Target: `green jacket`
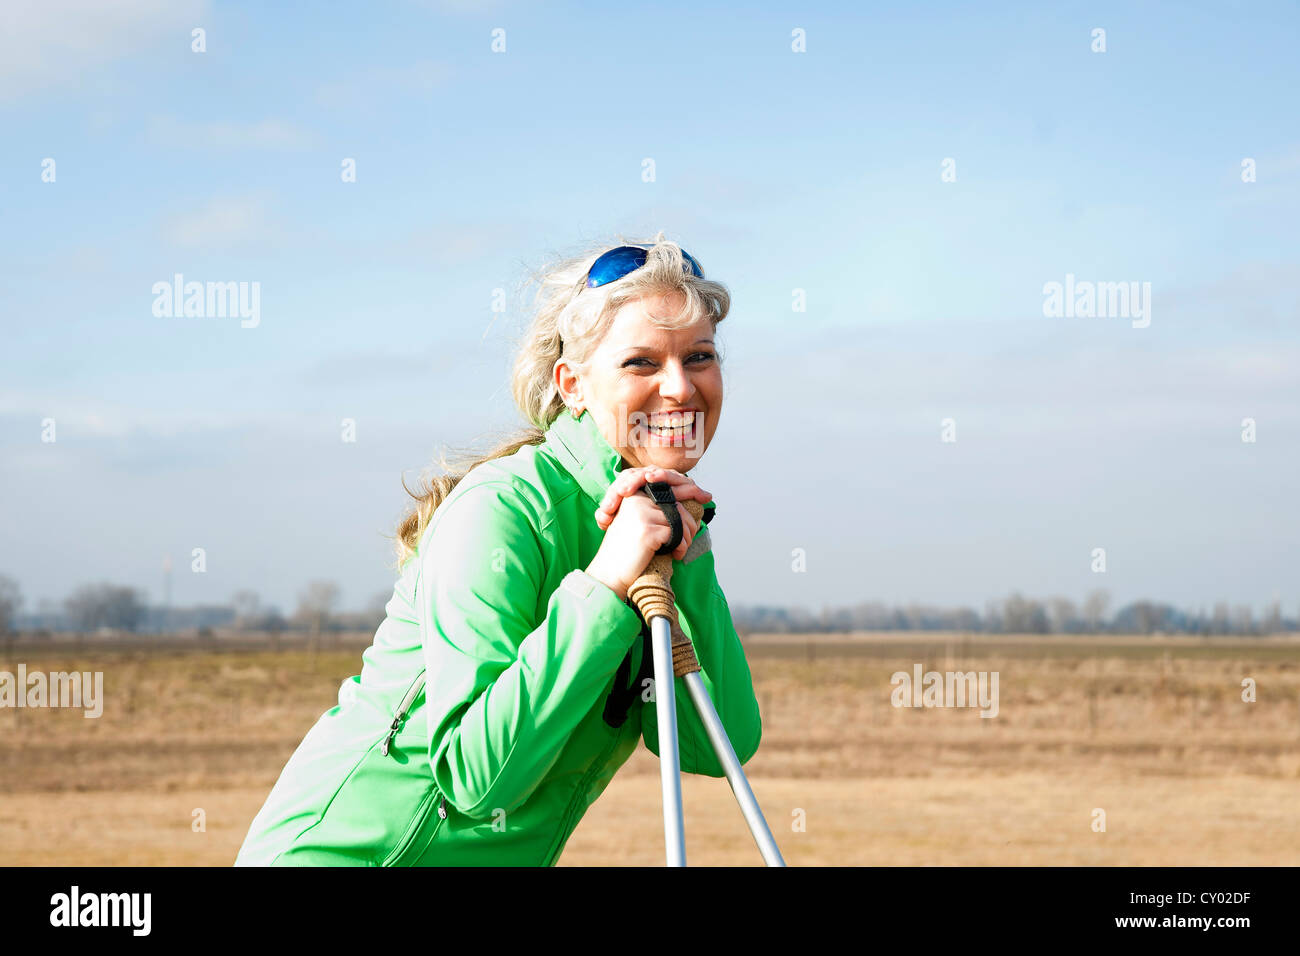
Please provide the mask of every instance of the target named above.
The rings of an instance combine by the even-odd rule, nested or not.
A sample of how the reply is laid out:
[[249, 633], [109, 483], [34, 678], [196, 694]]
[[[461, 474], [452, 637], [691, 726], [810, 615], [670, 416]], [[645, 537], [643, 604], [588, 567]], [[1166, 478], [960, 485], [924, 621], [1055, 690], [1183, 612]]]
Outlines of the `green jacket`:
[[[623, 464], [587, 411], [577, 420], [564, 411], [548, 429], [545, 441], [473, 468], [436, 510], [414, 556], [404, 567], [359, 674], [342, 682], [337, 705], [322, 715], [293, 754], [248, 832], [234, 865], [553, 865], [587, 809], [642, 741], [659, 754], [648, 631], [633, 607], [585, 572], [603, 538], [593, 513]], [[674, 561], [673, 584], [681, 627], [694, 643], [703, 679], [740, 761], [748, 761], [759, 747], [762, 726], [746, 657], [715, 574], [709, 527], [703, 525], [684, 561]], [[685, 772], [724, 777], [681, 678], [675, 680], [681, 769]], [[661, 827], [642, 835], [658, 841]]]

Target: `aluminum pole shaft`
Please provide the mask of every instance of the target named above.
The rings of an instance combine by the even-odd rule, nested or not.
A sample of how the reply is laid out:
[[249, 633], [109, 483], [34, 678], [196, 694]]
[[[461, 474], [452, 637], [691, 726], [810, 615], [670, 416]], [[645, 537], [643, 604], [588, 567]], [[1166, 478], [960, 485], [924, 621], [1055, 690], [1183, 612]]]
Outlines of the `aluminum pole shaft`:
[[785, 863], [744, 774], [742, 768], [709, 695], [699, 671], [694, 671], [683, 676], [695, 707], [757, 845], [767, 865], [785, 867]]
[[664, 815], [664, 831], [668, 866], [686, 866], [685, 849], [673, 664], [671, 645], [671, 625], [668, 618], [656, 614], [651, 621], [651, 632], [653, 655], [654, 684]]

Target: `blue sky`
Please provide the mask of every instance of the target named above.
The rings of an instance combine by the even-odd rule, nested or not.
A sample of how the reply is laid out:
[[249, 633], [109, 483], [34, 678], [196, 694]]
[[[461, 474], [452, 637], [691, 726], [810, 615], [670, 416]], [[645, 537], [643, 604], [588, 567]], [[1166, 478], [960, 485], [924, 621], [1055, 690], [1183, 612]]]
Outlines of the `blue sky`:
[[[290, 611], [308, 579], [334, 579], [352, 607], [391, 589], [388, 535], [407, 503], [398, 479], [413, 479], [442, 445], [465, 446], [516, 426], [507, 380], [526, 270], [605, 236], [667, 232], [733, 291], [733, 311], [721, 327], [728, 391], [719, 433], [698, 474], [718, 499], [718, 577], [733, 604], [983, 603], [1014, 590], [1040, 597], [1108, 588], [1116, 605], [1142, 596], [1198, 610], [1219, 601], [1300, 610], [1300, 515], [1295, 492], [1300, 460], [1300, 133], [1294, 4], [897, 5], [791, 4], [612, 6], [499, 2], [278, 5], [143, 1], [27, 4], [0, 42], [0, 323], [0, 571], [21, 581], [30, 608], [93, 580], [134, 584], [160, 600], [162, 557], [173, 556], [175, 603], [221, 602], [243, 587]], [[1045, 318], [1043, 285], [1077, 280], [1151, 282], [1151, 325], [1135, 329], [1126, 317]], [[179, 273], [188, 280], [259, 282], [261, 319], [155, 317], [151, 287]], [[206, 549], [207, 572], [189, 572], [191, 548]], [[1092, 548], [1107, 548], [1107, 573], [1090, 571]], [[356, 419], [357, 442], [340, 442], [341, 419]], [[956, 421], [957, 442], [940, 442], [942, 419]], [[205, 29], [207, 52], [191, 52], [192, 28]], [[1257, 442], [1240, 441], [1245, 417], [1257, 420]], [[341, 182], [343, 158], [356, 159], [356, 183]], [[792, 549], [806, 551], [807, 572], [791, 571]], [[41, 442], [43, 419], [56, 420], [57, 441]], [[792, 289], [806, 290], [807, 312], [792, 311]], [[1255, 160], [1256, 182], [1242, 182], [1242, 159]], [[794, 29], [806, 31], [806, 53], [791, 51]], [[498, 288], [511, 307], [491, 311]]]

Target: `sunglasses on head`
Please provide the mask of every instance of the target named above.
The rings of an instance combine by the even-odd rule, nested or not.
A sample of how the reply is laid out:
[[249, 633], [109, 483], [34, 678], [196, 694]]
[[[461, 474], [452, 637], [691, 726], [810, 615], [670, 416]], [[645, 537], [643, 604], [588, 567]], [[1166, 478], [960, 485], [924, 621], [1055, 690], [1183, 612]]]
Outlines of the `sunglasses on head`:
[[[621, 246], [603, 253], [592, 265], [587, 274], [585, 281], [585, 288], [595, 288], [622, 278], [645, 264], [649, 253], [646, 249], [635, 246]], [[704, 278], [703, 272], [697, 261], [682, 249], [683, 258], [694, 276]]]

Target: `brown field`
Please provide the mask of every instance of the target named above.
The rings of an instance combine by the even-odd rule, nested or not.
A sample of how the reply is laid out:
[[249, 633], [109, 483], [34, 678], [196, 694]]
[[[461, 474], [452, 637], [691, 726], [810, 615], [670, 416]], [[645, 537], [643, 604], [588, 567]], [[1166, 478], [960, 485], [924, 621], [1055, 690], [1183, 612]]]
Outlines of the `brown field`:
[[[1300, 865], [1300, 642], [1293, 639], [1025, 638], [914, 634], [749, 638], [746, 642], [764, 719], [763, 746], [745, 770], [789, 865]], [[171, 650], [17, 645], [0, 660], [0, 669], [104, 671], [105, 713], [97, 720], [66, 709], [0, 709], [0, 863], [12, 865], [228, 865], [283, 764], [317, 716], [334, 704], [340, 680], [359, 671], [361, 642], [347, 648], [260, 650], [214, 647]], [[657, 759], [641, 748], [579, 825], [561, 865], [662, 865], [664, 860]], [[694, 865], [762, 864], [725, 779], [683, 777], [688, 862]], [[929, 671], [998, 671], [1000, 702], [996, 718], [981, 718], [977, 709], [894, 708], [889, 675], [919, 662]], [[1255, 679], [1257, 702], [1243, 703], [1241, 681]], [[1106, 832], [1093, 832], [1093, 808], [1105, 810]], [[201, 833], [190, 825], [199, 807], [207, 820]]]

